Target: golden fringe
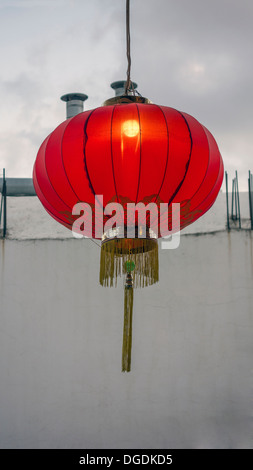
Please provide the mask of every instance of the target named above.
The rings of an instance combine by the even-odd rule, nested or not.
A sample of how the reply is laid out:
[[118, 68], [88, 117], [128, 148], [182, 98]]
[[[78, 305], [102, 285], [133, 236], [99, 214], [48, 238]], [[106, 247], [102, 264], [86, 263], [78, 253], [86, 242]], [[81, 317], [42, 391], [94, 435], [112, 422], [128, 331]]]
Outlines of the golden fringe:
[[133, 302], [133, 288], [125, 287], [124, 302], [124, 323], [123, 334], [122, 357], [122, 372], [130, 372], [131, 368], [131, 359], [132, 337], [132, 324]]
[[[110, 287], [117, 286], [117, 278], [126, 273], [126, 261], [134, 261], [135, 268], [132, 273], [133, 279], [133, 287], [146, 287], [159, 281], [158, 243], [156, 239], [111, 239], [111, 240], [104, 242], [101, 247], [100, 268], [100, 284], [105, 287]], [[127, 243], [129, 240], [129, 247], [127, 251]]]

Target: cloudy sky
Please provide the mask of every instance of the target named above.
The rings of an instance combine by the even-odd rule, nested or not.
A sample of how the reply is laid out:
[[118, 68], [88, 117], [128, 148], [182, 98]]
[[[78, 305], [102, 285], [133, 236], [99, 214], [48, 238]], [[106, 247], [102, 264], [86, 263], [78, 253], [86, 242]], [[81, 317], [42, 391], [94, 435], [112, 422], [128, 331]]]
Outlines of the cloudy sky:
[[[112, 81], [125, 79], [127, 66], [125, 51], [125, 0], [0, 0], [0, 55], [1, 59], [0, 78], [0, 173], [5, 166], [8, 177], [31, 177], [33, 164], [39, 146], [44, 139], [65, 117], [65, 104], [59, 99], [62, 94], [77, 91], [85, 93], [89, 96], [84, 109], [90, 109], [101, 105], [103, 101], [115, 93], [109, 88]], [[238, 170], [240, 189], [247, 189], [247, 173], [250, 168], [253, 172], [253, 25], [253, 0], [131, 0], [131, 27], [132, 79], [137, 82], [139, 92], [156, 103], [170, 106], [193, 115], [212, 132], [217, 141], [230, 177]]]

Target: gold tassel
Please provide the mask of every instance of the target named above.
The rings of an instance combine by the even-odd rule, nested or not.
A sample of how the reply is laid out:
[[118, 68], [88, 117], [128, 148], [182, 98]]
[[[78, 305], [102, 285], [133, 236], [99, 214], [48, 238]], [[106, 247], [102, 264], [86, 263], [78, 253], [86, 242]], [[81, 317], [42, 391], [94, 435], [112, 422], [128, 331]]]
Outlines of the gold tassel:
[[132, 327], [133, 301], [133, 287], [145, 287], [158, 282], [159, 274], [158, 249], [158, 244], [157, 239], [151, 238], [146, 238], [142, 239], [136, 238], [131, 239], [113, 237], [115, 238], [104, 239], [101, 246], [100, 271], [100, 284], [105, 287], [117, 286], [117, 278], [126, 274], [126, 282], [124, 290], [124, 323], [123, 334], [122, 357], [122, 372], [129, 372], [131, 368]]
[[122, 357], [122, 372], [130, 372], [131, 368], [131, 358], [132, 336], [132, 324], [133, 302], [133, 294], [132, 277], [130, 273], [127, 273], [125, 289], [124, 296], [124, 323], [123, 334]]
[[133, 277], [133, 287], [145, 287], [158, 282], [159, 278], [158, 244], [156, 239], [111, 239], [111, 240], [104, 242], [101, 247], [100, 268], [100, 284], [105, 287], [110, 287], [117, 286], [117, 278], [126, 273], [125, 266], [127, 261], [133, 261], [135, 266]]

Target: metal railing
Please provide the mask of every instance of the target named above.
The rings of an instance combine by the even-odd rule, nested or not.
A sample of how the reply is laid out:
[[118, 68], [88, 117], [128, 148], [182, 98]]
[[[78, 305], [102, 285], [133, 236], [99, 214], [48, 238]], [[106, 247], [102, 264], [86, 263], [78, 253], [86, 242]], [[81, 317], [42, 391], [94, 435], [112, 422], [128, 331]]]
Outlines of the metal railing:
[[[227, 229], [230, 230], [232, 226], [241, 229], [242, 227], [242, 223], [240, 205], [238, 174], [235, 170], [235, 176], [232, 180], [232, 193], [231, 210], [231, 214], [229, 208], [229, 197], [228, 178], [228, 174], [226, 170], [225, 175], [226, 197], [227, 221]], [[248, 183], [249, 207], [250, 230], [253, 230], [253, 175], [249, 170]], [[246, 222], [247, 228], [249, 228], [248, 223], [248, 219], [243, 219], [244, 223]]]
[[[7, 196], [21, 197], [28, 196], [36, 196], [32, 178], [6, 178], [5, 168], [3, 171], [3, 176], [0, 180], [0, 191], [1, 195], [0, 208], [0, 230], [2, 239], [6, 237], [7, 229]], [[236, 170], [235, 176], [232, 180], [232, 191], [231, 214], [229, 208], [229, 195], [228, 174], [226, 170], [225, 175], [227, 220], [227, 229], [230, 230], [232, 226], [242, 229], [239, 191], [238, 174]], [[249, 172], [248, 181], [249, 209], [250, 229], [253, 230], [253, 176], [250, 170]]]
[[249, 212], [251, 224], [251, 230], [253, 230], [253, 176], [251, 172], [249, 171], [248, 183], [249, 201]]
[[232, 200], [231, 217], [233, 221], [237, 221], [238, 219], [239, 224], [239, 228], [241, 228], [241, 222], [240, 207], [239, 194], [238, 175], [236, 170], [235, 174], [235, 178], [233, 178], [232, 183]]
[[7, 196], [17, 197], [32, 196], [36, 196], [36, 193], [33, 184], [32, 178], [6, 178], [6, 173], [4, 168], [3, 171], [3, 175], [0, 179], [0, 191], [1, 195], [0, 210], [0, 229], [1, 237], [4, 238], [6, 237], [7, 229]]
[[4, 238], [6, 237], [7, 225], [7, 193], [6, 186], [5, 169], [3, 169], [3, 173], [1, 195], [0, 214], [0, 229], [2, 224], [3, 227], [2, 230], [2, 237]]

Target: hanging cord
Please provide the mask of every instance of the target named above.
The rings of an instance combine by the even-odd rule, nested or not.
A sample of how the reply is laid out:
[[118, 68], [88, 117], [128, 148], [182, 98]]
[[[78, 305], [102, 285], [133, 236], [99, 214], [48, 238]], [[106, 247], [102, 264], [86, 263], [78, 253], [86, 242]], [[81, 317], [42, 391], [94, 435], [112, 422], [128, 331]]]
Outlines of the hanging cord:
[[141, 93], [140, 93], [136, 90], [135, 89], [133, 82], [132, 82], [130, 77], [131, 73], [131, 56], [130, 43], [131, 39], [130, 34], [130, 0], [126, 0], [126, 40], [127, 50], [126, 52], [128, 64], [127, 73], [127, 79], [125, 85], [125, 95], [128, 95], [129, 92], [133, 94], [133, 96], [136, 96], [136, 94], [141, 97], [142, 97]]
[[131, 69], [131, 61], [130, 42], [130, 0], [126, 0], [126, 41], [127, 51], [126, 53], [128, 62], [127, 75], [127, 79], [125, 85], [125, 94], [127, 95], [129, 90], [133, 89], [134, 92], [134, 88], [132, 83], [130, 77]]

